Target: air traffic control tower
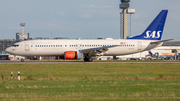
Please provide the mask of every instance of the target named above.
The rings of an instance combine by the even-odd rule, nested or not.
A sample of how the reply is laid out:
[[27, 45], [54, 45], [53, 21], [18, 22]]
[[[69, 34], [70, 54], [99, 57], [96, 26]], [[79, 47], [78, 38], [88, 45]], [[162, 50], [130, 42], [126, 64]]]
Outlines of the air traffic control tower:
[[120, 14], [120, 38], [122, 39], [126, 39], [128, 35], [128, 26], [127, 23], [128, 25], [127, 18], [128, 20], [127, 13], [128, 15], [127, 11], [129, 7], [129, 4], [130, 0], [121, 0], [121, 4], [119, 6], [120, 9], [122, 9], [122, 12]]

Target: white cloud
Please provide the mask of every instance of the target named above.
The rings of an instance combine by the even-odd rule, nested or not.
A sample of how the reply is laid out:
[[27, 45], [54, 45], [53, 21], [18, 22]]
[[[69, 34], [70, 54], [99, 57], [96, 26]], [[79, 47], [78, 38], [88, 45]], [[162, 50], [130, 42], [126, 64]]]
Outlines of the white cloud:
[[63, 12], [59, 10], [57, 12], [58, 15], [63, 16], [64, 16], [64, 12]]
[[92, 16], [89, 14], [85, 14], [81, 17], [86, 18], [90, 18]]
[[100, 8], [116, 8], [113, 6], [103, 6]]

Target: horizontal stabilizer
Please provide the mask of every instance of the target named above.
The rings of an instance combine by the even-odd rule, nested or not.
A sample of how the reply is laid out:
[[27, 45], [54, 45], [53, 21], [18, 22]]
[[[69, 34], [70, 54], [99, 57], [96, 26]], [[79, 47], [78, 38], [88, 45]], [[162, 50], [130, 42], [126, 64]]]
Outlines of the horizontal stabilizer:
[[173, 39], [166, 39], [168, 40], [164, 40], [153, 42], [149, 43], [152, 44], [159, 44], [163, 42], [168, 42], [166, 41], [175, 40]]

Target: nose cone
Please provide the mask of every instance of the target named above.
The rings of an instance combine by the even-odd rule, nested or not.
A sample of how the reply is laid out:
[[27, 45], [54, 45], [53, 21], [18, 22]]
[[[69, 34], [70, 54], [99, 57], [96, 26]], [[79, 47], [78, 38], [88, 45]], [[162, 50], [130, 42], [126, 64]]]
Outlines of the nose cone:
[[4, 50], [8, 53], [11, 53], [11, 48], [6, 48], [6, 50]]

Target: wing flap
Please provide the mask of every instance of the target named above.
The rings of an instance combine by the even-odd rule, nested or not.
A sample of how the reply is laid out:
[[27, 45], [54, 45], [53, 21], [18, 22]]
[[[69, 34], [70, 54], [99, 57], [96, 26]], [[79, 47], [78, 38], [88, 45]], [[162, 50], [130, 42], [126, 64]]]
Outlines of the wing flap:
[[119, 45], [114, 45], [110, 46], [106, 46], [94, 48], [85, 49], [81, 50], [79, 50], [79, 52], [84, 53], [101, 53], [108, 50], [108, 49], [113, 47], [117, 47]]

